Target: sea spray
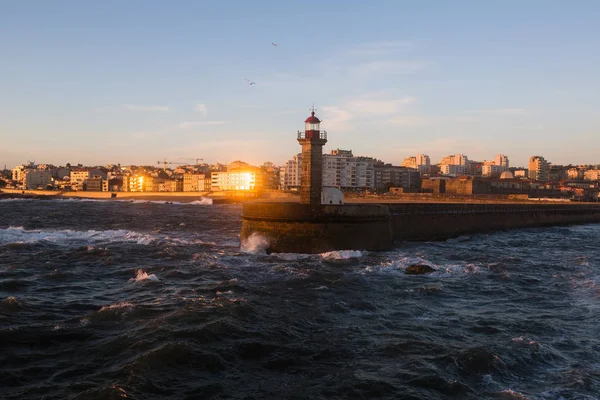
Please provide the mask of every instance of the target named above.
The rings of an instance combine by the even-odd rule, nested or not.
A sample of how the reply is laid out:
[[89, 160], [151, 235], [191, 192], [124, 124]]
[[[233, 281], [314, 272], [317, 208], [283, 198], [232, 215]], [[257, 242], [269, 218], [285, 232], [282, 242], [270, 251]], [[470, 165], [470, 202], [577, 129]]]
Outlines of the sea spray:
[[264, 237], [257, 233], [253, 233], [246, 240], [241, 242], [241, 250], [247, 253], [256, 254], [265, 254], [269, 245], [268, 239]]

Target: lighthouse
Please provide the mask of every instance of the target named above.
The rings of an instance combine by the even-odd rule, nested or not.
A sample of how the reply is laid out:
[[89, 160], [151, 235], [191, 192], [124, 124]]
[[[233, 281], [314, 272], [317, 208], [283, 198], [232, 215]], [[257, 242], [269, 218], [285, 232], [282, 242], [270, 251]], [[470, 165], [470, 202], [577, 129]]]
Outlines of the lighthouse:
[[302, 148], [300, 201], [302, 204], [321, 205], [322, 177], [322, 172], [323, 168], [322, 163], [322, 149], [327, 141], [327, 132], [320, 130], [320, 121], [315, 115], [314, 106], [311, 111], [311, 115], [305, 121], [305, 132], [298, 131], [298, 141]]

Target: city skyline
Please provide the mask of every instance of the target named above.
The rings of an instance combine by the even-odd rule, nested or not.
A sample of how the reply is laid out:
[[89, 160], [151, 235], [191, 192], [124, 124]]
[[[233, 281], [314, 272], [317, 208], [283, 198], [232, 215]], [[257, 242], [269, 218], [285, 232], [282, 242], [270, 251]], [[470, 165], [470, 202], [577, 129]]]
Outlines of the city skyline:
[[600, 57], [589, 49], [598, 48], [599, 29], [595, 24], [600, 5], [590, 1], [571, 6], [556, 2], [539, 1], [490, 4], [468, 1], [450, 4], [398, 3], [387, 1], [354, 4], [305, 2], [300, 5], [235, 2], [235, 6], [181, 1], [176, 6], [152, 2], [85, 4], [73, 1], [39, 2], [6, 5], [0, 17], [0, 41], [5, 59], [0, 68], [4, 96], [0, 96], [0, 163], [15, 166], [32, 159], [43, 163], [101, 165], [110, 160], [124, 164], [155, 165], [157, 160], [186, 157], [226, 163], [239, 159], [256, 165], [268, 160], [280, 165], [299, 150], [295, 137], [314, 101], [330, 140], [324, 151], [341, 147], [400, 166], [403, 158], [424, 152], [436, 161], [449, 154], [465, 154], [475, 161], [492, 160], [496, 154], [508, 154], [512, 166], [526, 167], [531, 156], [540, 155], [553, 164], [598, 164], [594, 136], [600, 126], [596, 113], [600, 83], [595, 71]]

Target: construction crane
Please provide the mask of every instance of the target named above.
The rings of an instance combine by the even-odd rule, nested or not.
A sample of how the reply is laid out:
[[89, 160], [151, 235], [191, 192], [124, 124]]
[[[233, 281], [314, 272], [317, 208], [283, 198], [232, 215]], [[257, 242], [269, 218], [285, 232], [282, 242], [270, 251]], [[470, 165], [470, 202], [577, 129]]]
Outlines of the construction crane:
[[157, 165], [163, 164], [163, 170], [167, 170], [166, 169], [167, 164], [179, 164], [184, 165], [188, 163], [176, 162], [168, 161], [165, 159], [161, 162], [162, 161], [157, 161]]

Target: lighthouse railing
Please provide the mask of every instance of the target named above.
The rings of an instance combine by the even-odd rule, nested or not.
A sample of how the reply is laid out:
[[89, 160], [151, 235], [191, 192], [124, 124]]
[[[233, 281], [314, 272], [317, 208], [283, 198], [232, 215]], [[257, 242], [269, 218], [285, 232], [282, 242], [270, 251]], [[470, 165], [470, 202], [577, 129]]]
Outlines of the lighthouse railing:
[[[300, 139], [310, 139], [315, 137], [313, 136], [314, 137], [309, 136], [311, 135], [307, 136], [306, 132], [300, 131], [298, 129], [297, 134], [297, 138]], [[318, 138], [327, 140], [327, 132], [325, 131], [319, 131], [319, 133]], [[308, 131], [311, 132], [315, 132], [313, 131]]]

